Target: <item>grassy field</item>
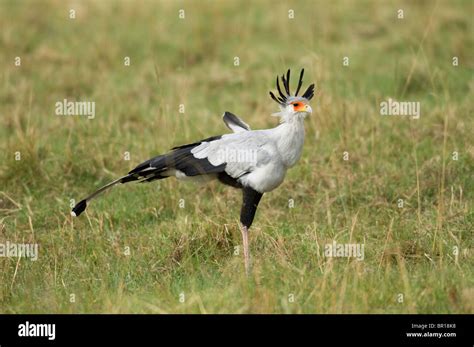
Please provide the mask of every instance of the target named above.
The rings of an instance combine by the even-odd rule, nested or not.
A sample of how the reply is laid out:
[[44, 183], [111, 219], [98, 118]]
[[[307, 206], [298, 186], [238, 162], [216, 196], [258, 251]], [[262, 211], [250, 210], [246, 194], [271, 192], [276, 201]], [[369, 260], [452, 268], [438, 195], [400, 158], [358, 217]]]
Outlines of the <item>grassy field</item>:
[[[0, 242], [38, 243], [38, 260], [0, 257], [0, 313], [470, 313], [474, 312], [473, 206], [474, 196], [474, 78], [473, 1], [308, 1], [184, 1], [73, 1], [0, 1]], [[225, 110], [239, 115], [255, 129], [275, 127], [278, 119], [269, 116], [279, 108], [268, 96], [278, 73], [306, 68], [306, 84], [314, 80], [318, 89], [312, 102], [313, 114], [306, 122], [307, 138], [300, 163], [289, 172], [283, 185], [263, 197], [250, 235], [253, 269], [249, 278], [245, 276], [238, 223], [241, 192], [213, 183], [201, 186], [170, 179], [147, 185], [131, 184], [119, 187], [93, 202], [81, 218], [69, 217], [71, 199], [78, 201], [97, 187], [125, 173], [140, 162], [178, 145], [228, 131], [220, 117]], [[379, 103], [389, 98], [421, 103], [421, 117], [381, 116]], [[96, 102], [95, 118], [55, 115], [55, 103], [64, 99]], [[324, 246], [333, 242], [365, 244], [364, 260], [324, 257]], [[349, 66], [343, 66], [343, 57], [349, 57]], [[130, 67], [123, 63], [130, 56]]]

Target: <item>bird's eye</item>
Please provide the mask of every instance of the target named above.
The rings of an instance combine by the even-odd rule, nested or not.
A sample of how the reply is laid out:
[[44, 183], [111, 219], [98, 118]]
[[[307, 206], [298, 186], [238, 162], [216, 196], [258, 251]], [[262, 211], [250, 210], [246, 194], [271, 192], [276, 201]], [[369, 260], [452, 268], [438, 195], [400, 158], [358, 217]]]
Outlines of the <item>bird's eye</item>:
[[300, 103], [293, 103], [294, 108], [295, 107], [299, 107], [300, 105]]

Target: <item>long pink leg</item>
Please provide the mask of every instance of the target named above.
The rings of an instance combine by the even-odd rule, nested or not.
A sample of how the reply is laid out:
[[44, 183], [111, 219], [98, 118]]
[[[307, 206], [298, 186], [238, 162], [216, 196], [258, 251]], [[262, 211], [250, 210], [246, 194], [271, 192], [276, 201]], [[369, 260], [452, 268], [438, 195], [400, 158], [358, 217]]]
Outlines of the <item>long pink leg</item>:
[[250, 271], [250, 256], [249, 252], [248, 235], [248, 229], [246, 226], [242, 226], [241, 229], [243, 241], [244, 259], [245, 265], [245, 269], [247, 276], [249, 275]]

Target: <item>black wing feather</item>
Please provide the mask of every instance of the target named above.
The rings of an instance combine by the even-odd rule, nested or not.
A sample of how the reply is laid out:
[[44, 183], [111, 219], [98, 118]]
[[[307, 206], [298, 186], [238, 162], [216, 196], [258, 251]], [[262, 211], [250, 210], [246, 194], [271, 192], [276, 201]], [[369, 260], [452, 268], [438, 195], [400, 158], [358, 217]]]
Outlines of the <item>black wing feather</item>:
[[157, 156], [146, 161], [140, 164], [128, 173], [131, 175], [130, 181], [135, 180], [143, 180], [143, 182], [149, 182], [157, 179], [166, 178], [165, 171], [176, 169], [182, 172], [187, 176], [194, 176], [224, 172], [226, 164], [225, 163], [218, 166], [212, 165], [207, 158], [199, 159], [195, 158], [191, 151], [194, 148], [204, 142], [209, 142], [217, 140], [221, 138], [221, 136], [213, 136], [197, 142], [174, 147], [171, 152], [166, 154]]

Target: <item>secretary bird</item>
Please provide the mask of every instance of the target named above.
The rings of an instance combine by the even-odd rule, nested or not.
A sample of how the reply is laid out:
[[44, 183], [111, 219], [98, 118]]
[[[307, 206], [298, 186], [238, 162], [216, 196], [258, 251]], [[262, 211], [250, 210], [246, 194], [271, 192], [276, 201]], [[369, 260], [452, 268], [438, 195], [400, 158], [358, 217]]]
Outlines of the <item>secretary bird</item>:
[[304, 139], [304, 118], [312, 113], [309, 102], [314, 95], [314, 83], [309, 86], [302, 96], [297, 96], [303, 82], [304, 69], [302, 69], [296, 91], [293, 96], [290, 91], [290, 70], [281, 77], [284, 89], [283, 93], [277, 75], [276, 86], [279, 96], [270, 91], [271, 98], [279, 104], [280, 112], [272, 114], [280, 118], [280, 125], [272, 129], [258, 130], [251, 130], [249, 126], [236, 116], [229, 112], [224, 113], [223, 120], [233, 132], [219, 136], [213, 136], [197, 142], [175, 147], [167, 154], [159, 155], [140, 164], [124, 176], [107, 184], [78, 203], [72, 210], [71, 215], [78, 216], [85, 210], [89, 201], [116, 184], [134, 181], [149, 182], [174, 176], [179, 179], [196, 179], [200, 176], [210, 179], [216, 179], [222, 183], [243, 190], [243, 201], [240, 214], [241, 230], [243, 242], [245, 269], [248, 275], [250, 267], [250, 259], [248, 237], [249, 229], [253, 222], [257, 207], [263, 194], [277, 188], [283, 181], [287, 170], [296, 164], [301, 155]]

